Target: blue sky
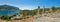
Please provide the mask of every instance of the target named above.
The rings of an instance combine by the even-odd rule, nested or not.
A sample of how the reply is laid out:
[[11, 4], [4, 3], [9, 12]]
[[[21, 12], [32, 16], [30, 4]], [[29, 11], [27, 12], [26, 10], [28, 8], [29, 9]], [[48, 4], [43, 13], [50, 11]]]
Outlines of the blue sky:
[[49, 7], [54, 6], [59, 7], [60, 5], [60, 0], [0, 0], [0, 5], [6, 4], [10, 5], [15, 6], [23, 10], [24, 9], [30, 9], [28, 10], [36, 9], [38, 5], [39, 5], [42, 9], [44, 5], [46, 8], [51, 8]]

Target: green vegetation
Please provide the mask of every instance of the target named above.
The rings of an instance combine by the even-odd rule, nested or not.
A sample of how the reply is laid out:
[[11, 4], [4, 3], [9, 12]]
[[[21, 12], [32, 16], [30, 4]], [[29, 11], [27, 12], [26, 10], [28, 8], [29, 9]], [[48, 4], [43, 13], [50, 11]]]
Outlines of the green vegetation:
[[[23, 16], [31, 15], [32, 16], [37, 14], [37, 9], [33, 9], [35, 10], [22, 10], [21, 9], [20, 14], [23, 14]], [[54, 11], [60, 10], [60, 7], [51, 6], [53, 7], [50, 8]], [[51, 9], [49, 8], [45, 8], [46, 11], [49, 11]], [[40, 14], [41, 14], [43, 9], [40, 9]]]
[[9, 20], [7, 21], [11, 20], [11, 17], [9, 16], [1, 16], [0, 18], [4, 20]]

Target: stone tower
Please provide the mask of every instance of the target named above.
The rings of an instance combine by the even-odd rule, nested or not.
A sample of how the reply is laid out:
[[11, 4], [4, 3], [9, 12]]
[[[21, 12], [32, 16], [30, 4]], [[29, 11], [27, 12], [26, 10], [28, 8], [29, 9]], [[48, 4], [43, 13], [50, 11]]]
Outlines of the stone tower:
[[40, 6], [38, 6], [37, 13], [38, 16], [40, 13]]

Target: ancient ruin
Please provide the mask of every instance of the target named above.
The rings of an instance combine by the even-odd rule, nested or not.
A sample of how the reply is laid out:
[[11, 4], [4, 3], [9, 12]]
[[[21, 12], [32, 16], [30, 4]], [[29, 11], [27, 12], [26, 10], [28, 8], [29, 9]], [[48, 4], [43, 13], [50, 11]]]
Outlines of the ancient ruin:
[[[43, 6], [43, 10], [41, 15], [39, 12], [40, 10], [40, 6], [38, 6], [37, 15], [32, 16], [24, 19], [25, 18], [20, 18], [21, 17], [24, 15], [18, 16], [19, 18], [18, 18], [16, 19], [11, 19], [11, 21], [9, 22], [60, 22], [59, 19], [60, 21], [60, 12], [59, 11], [57, 12], [58, 11], [54, 12], [53, 11], [51, 7], [49, 11], [47, 11], [45, 10], [45, 6]], [[47, 12], [48, 12], [48, 13], [47, 14]]]

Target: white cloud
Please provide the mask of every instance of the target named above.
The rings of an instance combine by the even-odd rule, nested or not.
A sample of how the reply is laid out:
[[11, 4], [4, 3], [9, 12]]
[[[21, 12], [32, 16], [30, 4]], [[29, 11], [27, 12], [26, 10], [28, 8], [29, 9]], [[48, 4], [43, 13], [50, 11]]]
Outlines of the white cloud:
[[[32, 10], [37, 8], [37, 6], [29, 5], [21, 5], [13, 4], [7, 3], [7, 5], [15, 6], [22, 10]], [[5, 3], [1, 4], [0, 5], [5, 5], [3, 4]]]
[[27, 6], [24, 6], [19, 8], [22, 10], [32, 10], [32, 8]]

